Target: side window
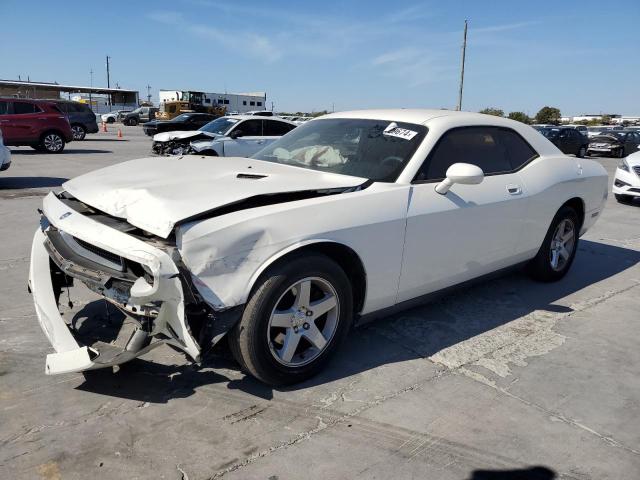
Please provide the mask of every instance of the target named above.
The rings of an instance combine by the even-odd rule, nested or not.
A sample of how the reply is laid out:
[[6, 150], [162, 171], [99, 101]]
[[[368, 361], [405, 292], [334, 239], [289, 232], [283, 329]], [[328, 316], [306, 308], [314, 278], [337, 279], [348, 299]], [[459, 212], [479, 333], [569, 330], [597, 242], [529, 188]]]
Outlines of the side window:
[[246, 120], [239, 125], [236, 129], [242, 130], [243, 136], [262, 136], [262, 120]]
[[518, 168], [537, 156], [536, 152], [515, 132], [509, 129], [494, 127], [463, 127], [447, 131], [437, 143], [423, 164], [416, 177], [416, 181], [438, 181], [445, 178], [447, 169], [454, 163], [467, 163], [479, 166], [483, 171], [485, 175], [491, 175], [509, 172]]
[[281, 136], [287, 133], [295, 127], [295, 125], [290, 125], [284, 122], [279, 121], [275, 120], [264, 120], [264, 136]]
[[14, 114], [32, 114], [37, 112], [36, 107], [31, 103], [15, 101], [13, 103], [13, 108]]
[[0, 102], [0, 115], [5, 115], [9, 114], [8, 103], [9, 102], [1, 101]]

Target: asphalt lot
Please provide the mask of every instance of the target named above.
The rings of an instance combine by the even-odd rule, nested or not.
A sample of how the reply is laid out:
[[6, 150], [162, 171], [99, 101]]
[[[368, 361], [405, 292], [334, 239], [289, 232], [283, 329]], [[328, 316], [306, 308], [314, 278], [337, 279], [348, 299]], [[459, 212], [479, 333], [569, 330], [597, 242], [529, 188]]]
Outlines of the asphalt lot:
[[[269, 389], [238, 371], [232, 362], [216, 358], [200, 366], [187, 365], [182, 355], [164, 346], [112, 373], [106, 371], [87, 382], [82, 374], [44, 376], [44, 358], [51, 350], [38, 325], [26, 284], [31, 237], [38, 222], [37, 210], [44, 194], [68, 178], [104, 166], [147, 155], [151, 146], [140, 127], [123, 127], [124, 139], [116, 139], [117, 127], [109, 126], [109, 133], [89, 134], [87, 141], [71, 143], [62, 155], [42, 155], [26, 147], [14, 148], [12, 168], [0, 174], [0, 329], [0, 478], [7, 479], [252, 479], [403, 478], [472, 480], [518, 478], [513, 471], [538, 472], [537, 479], [638, 479], [640, 475], [640, 234], [640, 205], [619, 205], [611, 195], [600, 222], [582, 238], [573, 268], [563, 281], [553, 284], [537, 284], [519, 272], [448, 296], [434, 303], [386, 318], [354, 331], [326, 372], [306, 383], [282, 390]], [[74, 292], [74, 309], [64, 308], [66, 317], [74, 315], [94, 297]], [[612, 175], [617, 160], [598, 159]]]

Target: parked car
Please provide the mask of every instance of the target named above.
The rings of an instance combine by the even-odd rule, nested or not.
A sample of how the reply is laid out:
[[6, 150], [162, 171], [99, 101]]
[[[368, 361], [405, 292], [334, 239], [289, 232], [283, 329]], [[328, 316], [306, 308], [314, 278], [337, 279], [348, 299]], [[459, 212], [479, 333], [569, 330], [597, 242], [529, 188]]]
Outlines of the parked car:
[[264, 110], [256, 110], [254, 111], [249, 111], [244, 113], [243, 115], [256, 116], [274, 116], [274, 114], [272, 111]]
[[166, 155], [182, 155], [186, 153], [193, 153], [210, 156], [222, 156], [249, 157], [295, 128], [296, 124], [276, 117], [268, 118], [256, 118], [256, 116], [223, 116], [194, 131], [181, 131], [161, 133], [154, 136], [152, 148], [154, 153]]
[[567, 128], [571, 128], [576, 130], [580, 133], [586, 137], [588, 137], [588, 131], [587, 126], [583, 125], [578, 125], [568, 124], [566, 125], [562, 125], [562, 127]]
[[67, 117], [72, 129], [73, 139], [79, 141], [84, 140], [87, 133], [97, 133], [99, 130], [95, 114], [91, 109], [89, 105], [80, 102], [59, 100], [55, 102], [58, 107]]
[[116, 110], [101, 115], [101, 120], [106, 123], [113, 123], [121, 121], [125, 115], [131, 112], [131, 110]]
[[122, 121], [124, 125], [133, 126], [137, 125], [141, 123], [146, 123], [155, 119], [155, 115], [159, 109], [155, 107], [140, 107], [128, 113], [127, 113], [122, 116]]
[[640, 133], [632, 131], [611, 130], [607, 132], [591, 138], [588, 147], [588, 154], [595, 154], [607, 156], [611, 156], [621, 158], [629, 154], [636, 152], [640, 143]]
[[[393, 109], [334, 113], [306, 123], [251, 157], [207, 159], [195, 154], [180, 159], [152, 157], [117, 164], [65, 182], [62, 193], [49, 193], [43, 200], [42, 217], [33, 239], [29, 280], [40, 325], [56, 352], [47, 356], [45, 371], [50, 375], [119, 365], [166, 342], [199, 362], [203, 352], [225, 338], [242, 368], [267, 384], [280, 385], [303, 381], [319, 371], [333, 355], [353, 324], [413, 305], [439, 291], [526, 263], [530, 275], [542, 281], [559, 281], [571, 267], [580, 238], [602, 214], [608, 190], [607, 172], [597, 161], [568, 157], [527, 125], [503, 118], [456, 111]], [[136, 320], [99, 341], [103, 309], [84, 317], [82, 328], [70, 328], [58, 311], [56, 300], [72, 281], [84, 284]], [[79, 335], [79, 331], [96, 333], [98, 339]]]
[[218, 117], [217, 115], [206, 113], [197, 113], [184, 113], [170, 120], [153, 120], [143, 125], [143, 130], [146, 135], [153, 136], [158, 133], [173, 131], [187, 131], [196, 130], [200, 128]]
[[73, 133], [67, 117], [61, 111], [54, 101], [9, 98], [0, 98], [0, 127], [3, 132], [5, 146], [30, 146], [37, 150], [52, 153], [59, 153], [64, 150], [65, 144], [73, 140]]
[[11, 153], [9, 148], [5, 147], [2, 133], [2, 129], [0, 127], [0, 171], [6, 170], [10, 167], [11, 163]]
[[555, 127], [551, 128], [543, 128], [539, 130], [545, 137], [555, 145], [564, 153], [569, 154], [573, 154], [581, 158], [587, 155], [588, 142], [588, 138], [576, 129], [569, 127]]
[[621, 203], [627, 203], [640, 196], [640, 151], [629, 155], [625, 158], [621, 158], [616, 169], [613, 187], [612, 189], [617, 201]]

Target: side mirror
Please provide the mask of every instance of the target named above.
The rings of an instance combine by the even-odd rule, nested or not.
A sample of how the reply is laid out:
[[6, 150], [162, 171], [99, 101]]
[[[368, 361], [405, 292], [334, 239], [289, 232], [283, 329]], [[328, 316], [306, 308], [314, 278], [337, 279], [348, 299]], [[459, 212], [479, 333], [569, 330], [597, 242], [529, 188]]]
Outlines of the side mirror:
[[243, 136], [243, 132], [242, 131], [237, 129], [237, 130], [232, 131], [229, 135], [230, 138], [232, 139], [236, 139]]
[[484, 178], [484, 174], [481, 168], [475, 165], [464, 163], [455, 163], [448, 168], [446, 172], [446, 178], [436, 185], [435, 189], [437, 193], [445, 195], [453, 185], [457, 183], [460, 184], [472, 185], [481, 183]]

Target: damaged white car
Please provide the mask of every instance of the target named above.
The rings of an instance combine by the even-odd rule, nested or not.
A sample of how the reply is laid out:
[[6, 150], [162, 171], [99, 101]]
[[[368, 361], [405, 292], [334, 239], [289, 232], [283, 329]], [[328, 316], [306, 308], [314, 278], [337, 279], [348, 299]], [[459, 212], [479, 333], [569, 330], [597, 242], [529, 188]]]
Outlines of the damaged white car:
[[[243, 369], [268, 384], [281, 385], [308, 379], [328, 361], [353, 324], [420, 302], [438, 291], [514, 266], [526, 265], [533, 277], [547, 281], [562, 279], [572, 264], [580, 236], [597, 221], [607, 197], [607, 172], [595, 161], [565, 156], [543, 136], [522, 123], [486, 115], [437, 110], [373, 110], [330, 114], [302, 125], [251, 158], [221, 158], [213, 162], [205, 156], [187, 155], [179, 161], [159, 157], [131, 161], [86, 174], [65, 183], [63, 193], [46, 195], [31, 252], [30, 283], [39, 322], [56, 352], [46, 356], [47, 374], [88, 370], [120, 364], [165, 343], [184, 351], [195, 363], [216, 343], [226, 340]], [[58, 313], [57, 299], [72, 283], [85, 285], [125, 313], [134, 327], [111, 342], [91, 341]]]
[[279, 118], [265, 118], [247, 115], [221, 117], [194, 131], [176, 131], [159, 133], [153, 136], [152, 152], [162, 155], [182, 155], [192, 153], [208, 156], [247, 157], [251, 156], [295, 128], [298, 124]]

